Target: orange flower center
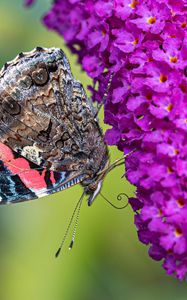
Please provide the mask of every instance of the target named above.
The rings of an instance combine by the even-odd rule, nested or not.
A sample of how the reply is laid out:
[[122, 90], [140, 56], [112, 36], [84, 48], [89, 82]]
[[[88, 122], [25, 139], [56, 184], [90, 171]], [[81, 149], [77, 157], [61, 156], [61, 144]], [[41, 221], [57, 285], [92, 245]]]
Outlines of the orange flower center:
[[134, 0], [134, 2], [133, 0], [129, 6], [133, 9], [137, 8], [136, 7], [139, 3], [139, 1]]
[[153, 24], [156, 22], [156, 17], [151, 17], [147, 19], [147, 23], [152, 25]]
[[185, 203], [183, 198], [179, 198], [177, 201], [178, 206], [181, 208], [183, 207]]
[[186, 22], [182, 22], [184, 23], [181, 23], [181, 27], [184, 28], [186, 27], [187, 23]]
[[176, 34], [172, 34], [168, 37], [172, 38], [176, 38]]
[[174, 152], [175, 155], [179, 154], [181, 152], [177, 149], [175, 149]]
[[170, 167], [168, 167], [167, 170], [169, 174], [172, 174], [173, 172], [172, 168]]
[[148, 62], [152, 62], [153, 60], [153, 58], [152, 57], [148, 57], [147, 60]]
[[136, 37], [132, 43], [134, 45], [138, 44], [138, 39]]
[[161, 217], [163, 213], [161, 209], [158, 209], [158, 213], [157, 216], [160, 217]]
[[168, 79], [168, 77], [166, 75], [162, 74], [160, 76], [160, 82], [165, 83]]
[[166, 110], [169, 112], [172, 110], [173, 106], [171, 103], [166, 107]]
[[175, 63], [179, 60], [178, 59], [175, 55], [174, 57], [170, 57], [170, 62]]
[[175, 236], [178, 237], [182, 236], [182, 232], [180, 228], [176, 228], [175, 231]]

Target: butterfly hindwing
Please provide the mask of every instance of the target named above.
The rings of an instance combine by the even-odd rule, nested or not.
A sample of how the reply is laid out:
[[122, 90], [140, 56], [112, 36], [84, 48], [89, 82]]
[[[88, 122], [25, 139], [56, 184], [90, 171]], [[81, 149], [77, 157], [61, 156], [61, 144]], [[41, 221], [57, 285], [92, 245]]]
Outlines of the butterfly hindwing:
[[26, 158], [22, 157], [5, 145], [0, 142], [0, 204], [6, 204], [19, 202], [31, 200], [39, 198], [59, 191], [65, 189], [82, 181], [84, 176], [77, 176], [72, 172], [57, 172], [38, 167], [38, 166], [33, 163], [29, 162]]

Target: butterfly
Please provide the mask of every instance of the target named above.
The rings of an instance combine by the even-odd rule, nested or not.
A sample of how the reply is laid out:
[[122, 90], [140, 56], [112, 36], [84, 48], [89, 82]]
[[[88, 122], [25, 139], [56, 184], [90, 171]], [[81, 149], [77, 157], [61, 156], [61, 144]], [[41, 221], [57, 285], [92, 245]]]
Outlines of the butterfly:
[[0, 73], [0, 204], [7, 204], [36, 199], [68, 188], [76, 184], [81, 183], [88, 198], [88, 204], [91, 205], [101, 188], [106, 171], [109, 167], [109, 155], [97, 117], [97, 111], [86, 94], [82, 84], [73, 77], [67, 57], [61, 49], [36, 47], [32, 52], [21, 53], [13, 60], [5, 64]]
[[[86, 94], [82, 84], [73, 77], [67, 57], [61, 49], [37, 47], [29, 52], [21, 53], [14, 59], [4, 65], [0, 72], [0, 204], [9, 204], [36, 199], [68, 188], [79, 183], [83, 186], [84, 191], [76, 206], [60, 247], [56, 253], [57, 257], [67, 236], [73, 219], [77, 211], [73, 236], [70, 248], [72, 248], [79, 214], [84, 195], [88, 195], [88, 205], [91, 205], [100, 192], [104, 178], [109, 171], [121, 164], [120, 159], [110, 165], [108, 149], [103, 137], [102, 131], [99, 125], [97, 116], [101, 106], [95, 108]], [[105, 102], [110, 87], [112, 76], [110, 76], [109, 82], [101, 104]]]

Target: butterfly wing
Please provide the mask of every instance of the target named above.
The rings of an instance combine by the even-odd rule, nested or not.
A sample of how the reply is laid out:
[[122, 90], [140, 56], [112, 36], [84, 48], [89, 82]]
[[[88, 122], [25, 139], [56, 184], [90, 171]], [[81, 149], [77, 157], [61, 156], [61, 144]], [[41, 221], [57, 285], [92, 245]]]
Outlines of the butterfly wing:
[[8, 146], [23, 157], [41, 167], [56, 171], [70, 171], [91, 174], [88, 172], [97, 172], [107, 152], [99, 126], [97, 121], [94, 117], [95, 111], [87, 97], [81, 84], [73, 78], [67, 59], [63, 51], [59, 49], [44, 49], [38, 48], [30, 52], [20, 55], [4, 67], [0, 74], [0, 141]]
[[84, 179], [84, 176], [75, 174], [75, 173], [66, 171], [64, 172], [57, 172], [40, 167], [17, 154], [17, 153], [13, 151], [7, 146], [1, 143], [0, 144], [0, 204], [7, 204], [31, 200], [39, 198], [62, 190], [67, 188], [80, 182]]

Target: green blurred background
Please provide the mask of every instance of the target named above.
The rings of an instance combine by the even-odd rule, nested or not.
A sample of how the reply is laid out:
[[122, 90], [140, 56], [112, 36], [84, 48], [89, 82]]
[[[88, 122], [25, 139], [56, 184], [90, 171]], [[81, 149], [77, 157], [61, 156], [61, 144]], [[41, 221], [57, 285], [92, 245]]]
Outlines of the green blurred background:
[[[166, 275], [159, 262], [154, 262], [147, 254], [148, 248], [139, 242], [133, 220], [133, 214], [130, 207], [123, 210], [116, 210], [109, 206], [102, 198], [98, 197], [93, 206], [88, 208], [85, 200], [81, 211], [76, 242], [72, 251], [68, 250], [70, 235], [62, 254], [58, 259], [54, 259], [54, 254], [58, 247], [74, 207], [82, 191], [80, 185], [70, 189], [37, 201], [8, 206], [0, 206], [0, 299], [5, 300], [53, 300], [64, 300], [127, 299], [131, 298], [135, 300], [148, 299], [175, 299], [179, 300], [186, 299], [187, 288], [185, 283], [181, 283]], [[42, 16], [50, 7], [50, 0], [40, 0], [30, 9], [24, 9], [22, 0], [0, 0], [0, 66], [12, 59], [21, 51], [29, 51], [37, 46], [51, 47], [52, 46], [64, 48], [63, 40], [54, 33], [44, 28], [40, 21]], [[114, 199], [118, 193], [125, 191], [129, 196], [133, 196], [133, 188], [121, 178], [124, 172], [124, 167], [119, 167], [106, 177], [103, 188], [103, 194], [110, 199]], [[76, 57], [72, 56], [68, 49], [65, 49], [71, 64], [74, 75], [87, 86], [89, 80], [76, 63]], [[112, 160], [122, 156], [113, 146], [110, 150]], [[102, 112], [100, 118], [102, 123]]]

